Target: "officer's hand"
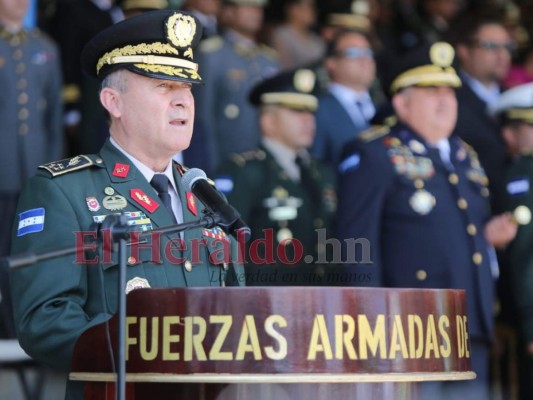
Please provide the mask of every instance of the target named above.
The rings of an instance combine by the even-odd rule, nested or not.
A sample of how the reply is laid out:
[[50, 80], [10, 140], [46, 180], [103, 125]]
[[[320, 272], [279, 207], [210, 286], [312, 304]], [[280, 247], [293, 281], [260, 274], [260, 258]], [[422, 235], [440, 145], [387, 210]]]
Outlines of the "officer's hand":
[[497, 249], [502, 249], [506, 247], [509, 242], [513, 240], [517, 232], [517, 225], [512, 218], [511, 213], [507, 212], [500, 215], [493, 217], [485, 226], [484, 232], [486, 240], [490, 243]]

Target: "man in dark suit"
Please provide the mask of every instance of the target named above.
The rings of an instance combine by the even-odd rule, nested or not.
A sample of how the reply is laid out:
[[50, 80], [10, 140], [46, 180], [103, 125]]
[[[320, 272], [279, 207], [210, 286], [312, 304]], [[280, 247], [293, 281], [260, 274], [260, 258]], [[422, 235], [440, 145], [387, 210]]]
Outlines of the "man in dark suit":
[[354, 30], [340, 30], [328, 46], [328, 53], [324, 63], [330, 79], [327, 92], [319, 97], [319, 105], [316, 115], [316, 133], [311, 153], [320, 160], [333, 166], [337, 164], [344, 145], [369, 127], [369, 122], [375, 114], [375, 106], [369, 90], [376, 78], [376, 67], [373, 56], [373, 52], [368, 39], [362, 32]]
[[424, 398], [444, 398], [475, 399], [488, 398], [488, 370], [489, 352], [493, 331], [494, 278], [492, 274], [495, 259], [492, 244], [500, 246], [511, 240], [517, 229], [507, 214], [490, 219], [486, 177], [474, 150], [452, 133], [457, 119], [457, 104], [454, 89], [462, 84], [452, 65], [454, 54], [453, 46], [443, 41], [408, 54], [398, 62], [397, 71], [391, 85], [392, 103], [398, 122], [392, 126], [385, 126], [368, 131], [347, 145], [339, 167], [338, 238], [347, 242], [345, 253], [352, 272], [372, 273], [372, 284], [390, 287], [467, 289], [468, 322], [473, 368], [477, 375], [476, 381], [424, 385]]
[[[188, 146], [192, 136], [194, 115], [192, 85], [202, 81], [192, 54], [202, 34], [202, 28], [193, 17], [184, 13], [163, 10], [145, 13], [112, 26], [92, 39], [82, 52], [82, 64], [86, 73], [101, 81], [100, 100], [110, 119], [110, 137], [98, 154], [79, 156], [42, 165], [21, 194], [18, 210], [18, 217], [13, 230], [13, 253], [28, 252], [39, 253], [76, 245], [81, 247], [84, 239], [94, 234], [94, 225], [112, 214], [125, 213], [129, 225], [141, 232], [182, 222], [194, 221], [202, 215], [203, 207], [190, 192], [186, 192], [181, 177], [187, 169], [171, 160], [174, 155]], [[21, 345], [34, 358], [64, 371], [70, 370], [73, 347], [80, 335], [89, 328], [109, 320], [117, 309], [118, 296], [116, 286], [118, 271], [118, 255], [107, 253], [105, 247], [96, 260], [92, 255], [65, 256], [12, 271], [14, 313]], [[150, 287], [222, 286], [225, 282], [225, 274], [235, 258], [224, 251], [214, 254], [229, 237], [217, 230], [194, 229], [181, 234], [165, 234], [151, 237], [153, 248], [136, 248], [135, 244], [129, 246], [126, 291]], [[82, 398], [82, 386], [69, 381], [66, 398]], [[233, 264], [238, 275], [243, 273], [240, 265]], [[236, 245], [232, 238], [229, 244], [235, 255]], [[206, 246], [193, 246], [200, 241]]]
[[[511, 55], [514, 45], [505, 27], [498, 21], [486, 19], [475, 18], [466, 20], [457, 27], [461, 32], [455, 45], [460, 68], [459, 73], [463, 86], [457, 90], [458, 114], [456, 133], [464, 140], [474, 148], [489, 179], [489, 187], [493, 193], [501, 186], [506, 159], [505, 152], [505, 147], [500, 134], [499, 122], [489, 115], [489, 109], [495, 105], [501, 93], [500, 83], [507, 74], [511, 61]], [[501, 205], [497, 204], [498, 194], [493, 194], [492, 199], [493, 212], [501, 211]]]

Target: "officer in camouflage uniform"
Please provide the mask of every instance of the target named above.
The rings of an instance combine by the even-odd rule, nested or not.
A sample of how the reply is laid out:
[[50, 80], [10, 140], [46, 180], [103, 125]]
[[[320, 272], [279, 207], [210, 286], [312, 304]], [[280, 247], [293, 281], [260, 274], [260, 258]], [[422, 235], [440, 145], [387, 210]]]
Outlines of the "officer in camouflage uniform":
[[262, 135], [261, 145], [255, 150], [233, 155], [230, 161], [224, 164], [216, 181], [217, 188], [226, 194], [252, 230], [252, 240], [247, 253], [246, 278], [247, 285], [306, 285], [329, 284], [325, 263], [327, 258], [325, 243], [319, 243], [320, 234], [325, 241], [331, 231], [336, 202], [333, 173], [310, 156], [306, 149], [311, 145], [314, 134], [314, 120], [312, 112], [316, 110], [317, 99], [308, 93], [314, 88], [315, 76], [311, 70], [302, 69], [283, 73], [260, 83], [251, 92], [250, 99], [253, 105], [260, 107], [260, 124]]
[[533, 180], [533, 82], [512, 88], [502, 94], [493, 112], [502, 121], [502, 135], [507, 147], [508, 152], [512, 157], [512, 161], [505, 172], [504, 187], [499, 191], [503, 196], [501, 203], [507, 211], [513, 214], [513, 218], [519, 225], [516, 237], [510, 244], [504, 253], [507, 269], [501, 273], [507, 280], [502, 283], [501, 291], [503, 296], [512, 296], [511, 303], [513, 320], [518, 326], [519, 344], [516, 354], [519, 358], [520, 398], [524, 399], [533, 398], [533, 386], [531, 378], [533, 374], [533, 272], [533, 225], [531, 221], [531, 209], [533, 209], [533, 190], [530, 185]]
[[488, 398], [489, 353], [493, 332], [494, 279], [497, 271], [496, 259], [492, 245], [504, 245], [513, 238], [517, 228], [507, 215], [490, 218], [488, 181], [474, 151], [459, 138], [452, 135], [457, 116], [457, 104], [454, 89], [462, 83], [452, 66], [454, 50], [448, 43], [440, 42], [408, 54], [398, 61], [395, 77], [391, 84], [392, 102], [398, 121], [394, 126], [384, 126], [368, 131], [347, 145], [340, 163], [338, 223], [340, 240], [365, 240], [367, 245], [346, 246], [345, 253], [352, 273], [371, 274], [371, 284], [389, 287], [466, 289], [468, 311], [468, 323], [473, 369], [478, 377], [475, 381], [433, 383], [423, 384], [423, 398], [470, 399]]
[[258, 82], [276, 73], [279, 67], [273, 50], [256, 42], [254, 37], [262, 27], [264, 0], [225, 0], [223, 15], [226, 15], [226, 30], [222, 36], [216, 36], [203, 41], [200, 46], [199, 63], [205, 84], [194, 92], [198, 106], [197, 117], [205, 128], [207, 139], [205, 145], [211, 157], [211, 169], [215, 169], [228, 159], [231, 153], [252, 150], [259, 144], [260, 137], [257, 111], [248, 101], [247, 97], [252, 87]]
[[[89, 238], [94, 225], [113, 213], [124, 213], [136, 231], [147, 231], [176, 223], [193, 221], [201, 216], [203, 208], [191, 193], [186, 192], [180, 179], [186, 168], [172, 161], [172, 155], [188, 146], [192, 134], [194, 102], [190, 87], [201, 80], [193, 56], [193, 50], [201, 36], [201, 27], [193, 17], [187, 14], [164, 10], [145, 13], [112, 26], [92, 39], [83, 51], [82, 64], [86, 72], [102, 81], [100, 100], [110, 116], [110, 138], [97, 155], [84, 155], [42, 165], [23, 191], [18, 208], [18, 219], [14, 227], [14, 253], [27, 252], [37, 253], [81, 244], [83, 235]], [[16, 270], [12, 273], [14, 311], [21, 345], [33, 358], [65, 371], [69, 371], [74, 343], [85, 330], [107, 320], [116, 312], [118, 300], [117, 290], [118, 255], [104, 252], [96, 260], [94, 254], [61, 257]], [[218, 258], [208, 259], [228, 237], [219, 230], [194, 229], [183, 233], [184, 246], [179, 245], [180, 234], [167, 234], [150, 237], [153, 244], [160, 240], [160, 245], [134, 252], [135, 244], [130, 246], [127, 271], [127, 292], [139, 288], [206, 286], [222, 286], [233, 258], [218, 251]], [[79, 384], [68, 382], [67, 398], [82, 398]], [[195, 240], [205, 242], [196, 253], [192, 244]], [[233, 265], [239, 274], [243, 272], [238, 265]]]

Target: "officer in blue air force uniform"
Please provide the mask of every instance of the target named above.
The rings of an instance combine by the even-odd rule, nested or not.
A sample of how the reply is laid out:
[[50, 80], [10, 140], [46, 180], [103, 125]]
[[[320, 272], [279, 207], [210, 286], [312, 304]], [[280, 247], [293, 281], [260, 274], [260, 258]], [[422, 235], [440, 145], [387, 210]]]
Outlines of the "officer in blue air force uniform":
[[[121, 213], [128, 215], [128, 223], [141, 232], [181, 222], [190, 222], [202, 216], [203, 206], [182, 185], [181, 176], [187, 168], [171, 161], [175, 153], [186, 148], [191, 138], [194, 115], [194, 101], [190, 87], [201, 80], [192, 54], [201, 34], [201, 27], [194, 18], [187, 14], [165, 10], [146, 13], [117, 24], [100, 33], [85, 48], [82, 59], [84, 70], [102, 81], [100, 99], [110, 116], [110, 137], [98, 155], [84, 155], [43, 165], [27, 184], [22, 194], [13, 231], [14, 240], [13, 253], [30, 252], [38, 253], [76, 245], [76, 233], [93, 230], [93, 223], [102, 221], [108, 214]], [[70, 369], [73, 347], [79, 336], [86, 330], [109, 319], [117, 310], [117, 255], [113, 254], [110, 260], [103, 254], [98, 254], [102, 263], [91, 262], [95, 255], [88, 254], [76, 262], [73, 256], [66, 256], [12, 271], [14, 312], [21, 345], [35, 359], [65, 371]], [[183, 233], [184, 246], [178, 244], [179, 234], [165, 234], [160, 237], [160, 247], [142, 249], [139, 253], [129, 252], [127, 271], [127, 292], [139, 288], [202, 286], [223, 286], [227, 268], [234, 268], [237, 276], [243, 273], [242, 266], [231, 263], [220, 251], [211, 259], [217, 249], [227, 245], [229, 238], [218, 229], [209, 230], [197, 229]], [[79, 385], [69, 381], [66, 398], [81, 398]], [[194, 240], [203, 242], [196, 251], [192, 245]], [[234, 255], [237, 245], [231, 240]]]
[[479, 377], [473, 382], [442, 384], [445, 388], [426, 385], [427, 399], [445, 393], [450, 397], [458, 393], [465, 398], [488, 398], [488, 358], [493, 329], [493, 300], [495, 264], [491, 242], [498, 245], [511, 240], [517, 228], [506, 214], [490, 220], [487, 179], [474, 151], [452, 133], [457, 117], [457, 105], [454, 90], [461, 81], [451, 66], [454, 52], [450, 44], [441, 42], [408, 55], [397, 64], [399, 70], [391, 84], [392, 102], [398, 122], [390, 126], [375, 127], [347, 145], [339, 166], [338, 236], [340, 240], [357, 239], [355, 247], [346, 246], [350, 273], [371, 273], [373, 284], [391, 287], [466, 289], [468, 308], [468, 327], [471, 341], [473, 368]]

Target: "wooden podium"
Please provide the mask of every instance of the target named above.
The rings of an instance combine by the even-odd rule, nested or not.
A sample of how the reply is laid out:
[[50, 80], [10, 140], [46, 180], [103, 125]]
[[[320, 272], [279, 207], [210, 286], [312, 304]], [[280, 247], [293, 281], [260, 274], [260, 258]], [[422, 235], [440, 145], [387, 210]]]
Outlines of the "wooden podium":
[[[314, 287], [253, 287], [247, 288], [188, 288], [135, 290], [127, 296], [126, 365], [127, 399], [168, 399], [209, 400], [330, 398], [371, 399], [412, 399], [418, 396], [415, 382], [424, 381], [474, 379], [475, 375], [471, 370], [465, 292], [460, 290]], [[114, 378], [105, 324], [90, 329], [81, 336], [75, 347], [71, 380], [85, 381], [85, 399], [114, 399]], [[116, 346], [116, 318], [109, 323], [112, 346]]]

